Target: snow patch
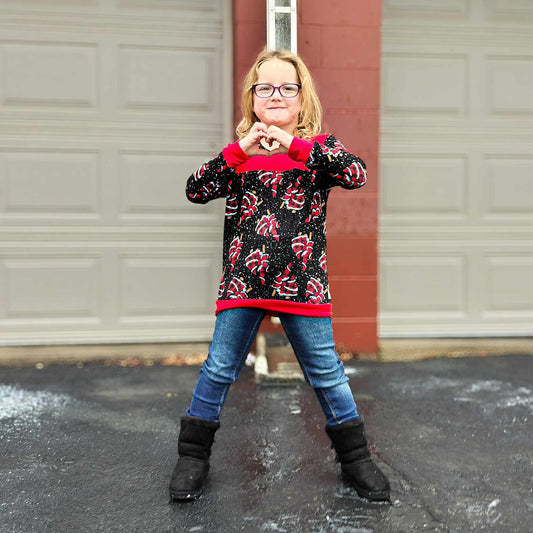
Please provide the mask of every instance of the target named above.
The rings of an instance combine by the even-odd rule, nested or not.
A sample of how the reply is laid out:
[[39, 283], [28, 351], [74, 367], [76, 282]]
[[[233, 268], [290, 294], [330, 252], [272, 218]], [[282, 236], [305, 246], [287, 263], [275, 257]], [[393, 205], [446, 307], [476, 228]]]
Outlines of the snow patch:
[[533, 412], [533, 394], [530, 388], [524, 387], [516, 387], [511, 383], [498, 380], [474, 380], [470, 379], [458, 380], [435, 377], [419, 378], [390, 383], [390, 387], [396, 395], [402, 394], [406, 397], [417, 398], [425, 397], [432, 391], [442, 391], [446, 394], [455, 394], [453, 398], [458, 402], [468, 402], [479, 405], [486, 414], [493, 414], [496, 409], [517, 408], [525, 408]]
[[64, 408], [72, 403], [72, 398], [63, 394], [56, 394], [44, 391], [32, 391], [9, 385], [0, 385], [0, 421], [12, 419], [20, 423], [29, 423], [33, 424], [37, 423], [40, 416], [45, 412], [53, 411]]

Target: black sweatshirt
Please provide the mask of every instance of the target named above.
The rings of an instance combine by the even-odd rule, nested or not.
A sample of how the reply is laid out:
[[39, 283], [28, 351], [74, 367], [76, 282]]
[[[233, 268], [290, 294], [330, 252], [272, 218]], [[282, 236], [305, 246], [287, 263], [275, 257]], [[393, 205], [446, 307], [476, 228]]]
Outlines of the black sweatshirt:
[[274, 314], [284, 312], [310, 316], [332, 316], [327, 273], [326, 246], [326, 205], [330, 190], [337, 185], [347, 189], [359, 188], [366, 183], [366, 167], [362, 160], [349, 152], [331, 135], [321, 135], [311, 140], [294, 138], [288, 154], [248, 157], [237, 142], [229, 145], [215, 158], [203, 165], [188, 179], [186, 193], [191, 202], [203, 204], [217, 198], [226, 198], [223, 251], [223, 273], [219, 291], [216, 312], [229, 308], [246, 306], [263, 308]]

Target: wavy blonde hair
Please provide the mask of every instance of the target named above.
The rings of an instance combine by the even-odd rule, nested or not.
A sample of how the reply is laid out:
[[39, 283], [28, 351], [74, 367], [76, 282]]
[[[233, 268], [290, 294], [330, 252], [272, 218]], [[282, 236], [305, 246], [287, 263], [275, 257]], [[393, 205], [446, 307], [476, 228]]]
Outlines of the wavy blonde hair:
[[253, 110], [253, 95], [252, 86], [256, 83], [259, 73], [259, 67], [264, 63], [272, 59], [277, 59], [291, 63], [296, 70], [298, 81], [302, 86], [301, 91], [301, 108], [298, 118], [298, 123], [294, 135], [301, 138], [311, 138], [319, 134], [321, 130], [322, 114], [322, 108], [309, 71], [300, 57], [286, 50], [276, 51], [268, 51], [264, 49], [259, 55], [244, 79], [241, 100], [241, 109], [243, 117], [236, 129], [237, 136], [241, 139], [247, 135], [255, 122], [260, 121]]

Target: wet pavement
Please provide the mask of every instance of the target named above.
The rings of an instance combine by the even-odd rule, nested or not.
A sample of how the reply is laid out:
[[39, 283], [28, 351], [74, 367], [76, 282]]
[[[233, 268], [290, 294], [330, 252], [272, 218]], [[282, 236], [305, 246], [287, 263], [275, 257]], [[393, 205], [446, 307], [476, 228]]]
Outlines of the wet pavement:
[[525, 355], [444, 359], [403, 363], [353, 361], [345, 364], [360, 411], [366, 418], [367, 431], [377, 462], [391, 479], [392, 504], [372, 503], [360, 499], [342, 482], [324, 428], [324, 421], [312, 391], [306, 384], [256, 385], [249, 367], [230, 391], [213, 451], [209, 483], [206, 495], [192, 503], [169, 502], [166, 486], [176, 458], [176, 441], [179, 417], [188, 405], [199, 367], [108, 367], [101, 365], [0, 368], [0, 532], [199, 532], [203, 533], [260, 532], [318, 533], [423, 532], [530, 532], [533, 524], [533, 392], [533, 357]]

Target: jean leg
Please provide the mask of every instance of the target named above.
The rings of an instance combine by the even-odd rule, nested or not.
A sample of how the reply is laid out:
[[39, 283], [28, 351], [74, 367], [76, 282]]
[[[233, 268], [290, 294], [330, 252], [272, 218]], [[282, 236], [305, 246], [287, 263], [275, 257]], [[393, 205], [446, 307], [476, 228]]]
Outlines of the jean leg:
[[260, 324], [266, 313], [263, 309], [251, 308], [234, 308], [221, 311], [217, 316], [212, 342], [209, 349], [208, 357], [202, 366], [200, 373], [187, 414], [204, 419], [218, 422], [230, 385], [237, 380], [253, 342]]
[[335, 350], [333, 338], [332, 323], [330, 317], [307, 317], [280, 313], [280, 319], [304, 374], [305, 379], [314, 389], [329, 425], [336, 425], [359, 417], [356, 404], [348, 384], [349, 380], [344, 371], [344, 366]]

